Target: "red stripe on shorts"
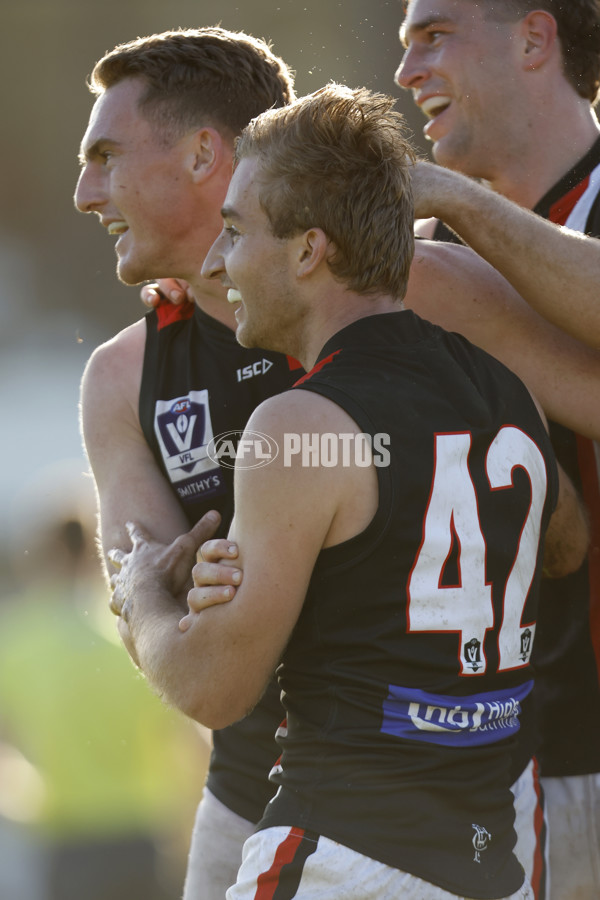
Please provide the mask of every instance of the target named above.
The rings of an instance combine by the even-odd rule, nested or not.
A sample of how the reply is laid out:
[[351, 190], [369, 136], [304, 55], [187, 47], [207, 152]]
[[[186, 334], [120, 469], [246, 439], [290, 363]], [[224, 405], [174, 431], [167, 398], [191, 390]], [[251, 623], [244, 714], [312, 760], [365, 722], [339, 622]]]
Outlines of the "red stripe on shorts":
[[279, 879], [282, 868], [293, 861], [305, 835], [305, 830], [293, 827], [286, 838], [278, 847], [272, 864], [269, 870], [261, 874], [257, 880], [257, 889], [253, 900], [272, 900], [279, 883]]
[[539, 766], [536, 758], [533, 758], [533, 782], [537, 800], [534, 815], [535, 849], [532, 876], [532, 884], [535, 900], [545, 900], [546, 874], [545, 848], [547, 839], [547, 834], [544, 816], [543, 796], [539, 779]]

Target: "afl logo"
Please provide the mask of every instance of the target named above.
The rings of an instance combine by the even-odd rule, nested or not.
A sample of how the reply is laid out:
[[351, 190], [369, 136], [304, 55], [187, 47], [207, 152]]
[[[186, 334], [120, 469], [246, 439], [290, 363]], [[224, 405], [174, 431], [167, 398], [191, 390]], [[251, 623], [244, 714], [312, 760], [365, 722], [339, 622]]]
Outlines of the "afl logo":
[[265, 466], [272, 462], [279, 455], [279, 448], [277, 442], [266, 434], [245, 430], [247, 431], [232, 431], [219, 434], [210, 441], [206, 448], [207, 456], [214, 462], [226, 468], [257, 468]]
[[184, 398], [175, 402], [171, 408], [170, 412], [173, 414], [177, 414], [184, 413], [189, 411], [191, 407], [191, 403], [189, 398]]

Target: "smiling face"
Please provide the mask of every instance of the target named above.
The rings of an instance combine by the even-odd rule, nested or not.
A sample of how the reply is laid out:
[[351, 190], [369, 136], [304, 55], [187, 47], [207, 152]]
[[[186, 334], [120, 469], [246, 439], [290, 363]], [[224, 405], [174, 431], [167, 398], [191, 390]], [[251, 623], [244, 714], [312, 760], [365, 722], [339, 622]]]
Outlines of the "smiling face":
[[258, 160], [247, 156], [240, 161], [233, 175], [222, 211], [224, 225], [221, 233], [207, 254], [202, 272], [205, 278], [218, 278], [228, 289], [228, 300], [234, 304], [237, 324], [236, 337], [242, 346], [289, 352], [290, 340], [289, 335], [294, 333], [301, 316], [298, 292], [294, 290], [294, 260], [298, 253], [300, 239], [281, 239], [274, 236], [267, 216], [259, 202]]
[[527, 109], [520, 79], [518, 22], [504, 22], [485, 17], [486, 5], [472, 0], [412, 0], [400, 33], [406, 51], [396, 75], [397, 84], [412, 91], [414, 101], [429, 119], [423, 133], [434, 143], [433, 152], [436, 162], [473, 176], [492, 179], [494, 169], [503, 166], [506, 159], [518, 154], [524, 125], [531, 111]]
[[95, 103], [81, 148], [82, 168], [75, 194], [76, 205], [82, 212], [96, 212], [109, 232], [119, 236], [116, 245], [118, 276], [125, 284], [135, 284], [150, 278], [172, 276], [189, 277], [191, 260], [196, 260], [199, 269], [207, 242], [202, 248], [198, 233], [199, 225], [192, 180], [189, 176], [190, 144], [187, 136], [169, 144], [163, 140], [155, 125], [140, 112], [137, 103], [145, 85], [138, 79], [125, 79], [106, 90]]

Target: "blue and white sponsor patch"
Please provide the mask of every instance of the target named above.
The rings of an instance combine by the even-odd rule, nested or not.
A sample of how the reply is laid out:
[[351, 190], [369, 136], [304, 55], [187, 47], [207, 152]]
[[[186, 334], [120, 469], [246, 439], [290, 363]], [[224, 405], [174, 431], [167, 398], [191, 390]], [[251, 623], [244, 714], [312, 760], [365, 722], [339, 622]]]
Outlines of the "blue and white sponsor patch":
[[402, 738], [452, 747], [472, 747], [494, 743], [516, 734], [520, 727], [521, 703], [534, 687], [531, 680], [516, 687], [487, 693], [474, 694], [464, 697], [428, 693], [422, 690], [390, 685], [388, 697], [383, 705], [383, 720], [381, 732]]
[[202, 389], [171, 400], [157, 401], [155, 408], [155, 431], [169, 478], [175, 487], [182, 502], [191, 502], [221, 494], [226, 489], [219, 465], [207, 455], [207, 446], [213, 439], [213, 430], [210, 413], [208, 391]]

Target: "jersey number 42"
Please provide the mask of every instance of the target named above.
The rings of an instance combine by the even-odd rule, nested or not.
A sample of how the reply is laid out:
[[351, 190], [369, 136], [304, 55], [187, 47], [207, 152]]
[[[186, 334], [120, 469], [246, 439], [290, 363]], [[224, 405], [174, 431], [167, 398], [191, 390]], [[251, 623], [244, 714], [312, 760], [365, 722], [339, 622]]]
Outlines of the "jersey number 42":
[[[543, 456], [536, 444], [521, 430], [511, 425], [501, 429], [492, 443], [486, 457], [486, 473], [491, 491], [513, 488], [513, 470], [521, 467], [528, 475], [531, 487], [531, 500], [525, 521], [521, 525], [517, 551], [504, 587], [502, 619], [495, 623], [491, 587], [486, 574], [486, 542], [482, 533], [476, 491], [468, 465], [472, 436], [468, 433], [440, 434], [435, 435], [435, 457], [433, 481], [424, 523], [422, 541], [408, 580], [408, 632], [457, 632], [460, 636], [459, 666], [461, 675], [483, 675], [487, 668], [485, 648], [487, 631], [494, 628], [498, 643], [498, 672], [528, 666], [535, 632], [535, 622], [523, 623], [523, 611], [536, 569], [541, 537], [541, 523], [547, 488], [547, 473]], [[445, 567], [454, 546], [458, 561], [458, 585], [446, 586], [441, 582]]]

